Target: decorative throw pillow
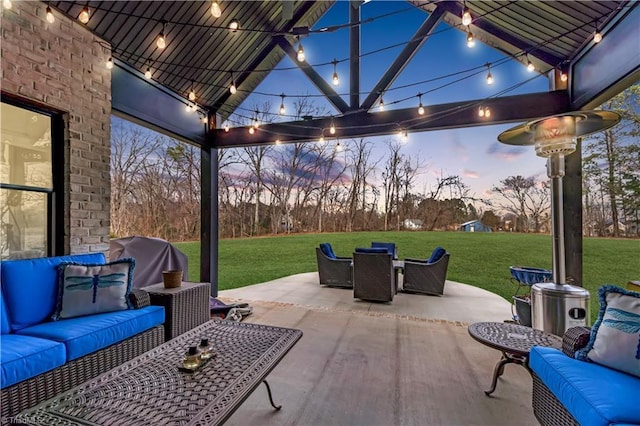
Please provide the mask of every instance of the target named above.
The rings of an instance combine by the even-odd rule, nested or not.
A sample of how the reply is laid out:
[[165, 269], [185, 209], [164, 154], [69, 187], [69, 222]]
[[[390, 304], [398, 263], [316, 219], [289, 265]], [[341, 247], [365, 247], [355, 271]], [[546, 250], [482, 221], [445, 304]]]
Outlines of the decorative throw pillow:
[[576, 358], [593, 362], [640, 377], [640, 293], [630, 291], [614, 286], [604, 286], [599, 289], [600, 310], [596, 322], [591, 331], [590, 340], [586, 347], [576, 353]]
[[83, 264], [72, 262], [64, 262], [58, 265], [58, 298], [55, 312], [52, 316], [52, 320], [69, 318], [130, 309], [132, 308], [128, 296], [132, 287], [132, 281], [135, 262], [134, 258], [123, 258], [107, 264]]

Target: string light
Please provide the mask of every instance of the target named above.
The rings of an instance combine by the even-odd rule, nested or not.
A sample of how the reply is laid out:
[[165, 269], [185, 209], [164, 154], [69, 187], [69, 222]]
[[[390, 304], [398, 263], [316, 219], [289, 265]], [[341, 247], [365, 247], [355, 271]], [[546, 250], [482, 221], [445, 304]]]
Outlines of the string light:
[[259, 115], [259, 111], [256, 109], [255, 111], [254, 126], [256, 129], [260, 127]]
[[402, 136], [402, 140], [403, 142], [407, 142], [408, 140], [408, 133], [405, 129], [405, 131], [403, 131]]
[[3, 0], [3, 7], [6, 9], [11, 9], [12, 7], [12, 2], [9, 0]]
[[299, 37], [298, 35], [298, 41], [299, 45], [297, 51], [297, 60], [300, 62], [304, 62], [305, 60], [305, 55], [303, 47]]
[[191, 83], [191, 87], [190, 91], [188, 95], [189, 100], [194, 101], [196, 100], [196, 95], [193, 86], [193, 80]]
[[281, 143], [280, 139], [278, 138], [276, 138], [275, 143], [276, 145], [280, 145]]
[[419, 115], [424, 115], [425, 110], [424, 109], [423, 105], [421, 101], [422, 94], [420, 92], [418, 95], [419, 99], [419, 103], [418, 110]]
[[230, 126], [228, 122], [225, 122], [224, 126], [224, 130], [225, 132], [229, 132], [230, 128]]
[[229, 23], [229, 27], [230, 31], [234, 33], [240, 28], [240, 24], [239, 21], [234, 19]]
[[599, 32], [598, 27], [598, 22], [596, 19], [595, 23], [595, 27], [593, 39], [594, 43], [596, 43], [596, 44], [602, 41], [602, 34]]
[[216, 18], [220, 18], [222, 14], [222, 12], [220, 6], [217, 1], [213, 0], [211, 4], [210, 11], [213, 17]]
[[78, 19], [81, 23], [86, 24], [88, 23], [90, 18], [90, 14], [89, 9], [87, 5], [84, 5], [78, 17]]
[[488, 69], [487, 79], [487, 84], [489, 85], [493, 84], [493, 77], [491, 73], [491, 64], [487, 63], [486, 65]]
[[253, 125], [249, 127], [249, 134], [253, 134], [255, 133], [255, 129]]
[[164, 49], [166, 46], [166, 42], [164, 32], [165, 30], [166, 22], [162, 21], [162, 29], [157, 38], [156, 43], [157, 47], [160, 49]]
[[475, 45], [475, 39], [469, 28], [467, 35], [466, 43], [468, 48], [473, 48]]
[[47, 5], [46, 12], [46, 20], [50, 23], [54, 23], [55, 19], [55, 18], [49, 5]]
[[380, 94], [379, 102], [378, 107], [379, 105], [379, 110], [382, 111], [384, 110], [384, 101], [382, 97], [382, 94]]
[[231, 94], [235, 94], [237, 92], [237, 88], [233, 77], [233, 73], [231, 73], [231, 84], [229, 88]]
[[339, 78], [338, 76], [336, 66], [337, 68], [337, 60], [335, 59], [333, 60], [334, 70], [332, 78], [333, 82], [333, 83], [335, 86], [339, 85]]
[[465, 1], [462, 16], [462, 24], [466, 26], [470, 25], [472, 22], [472, 17], [470, 11], [466, 5], [466, 3]]
[[527, 55], [527, 69], [530, 73], [531, 72], [535, 71], [535, 67]]
[[150, 67], [147, 67], [147, 68], [144, 75], [147, 80], [150, 80], [152, 77], [152, 72]]
[[489, 107], [486, 107], [480, 106], [478, 110], [478, 113], [479, 117], [489, 118], [491, 115], [491, 113]]
[[284, 102], [285, 94], [283, 93], [280, 95], [282, 99], [279, 111], [280, 115], [284, 115], [286, 111], [285, 108]]
[[561, 73], [560, 77], [561, 81], [566, 82], [568, 80], [568, 76], [566, 72], [563, 70], [561, 70]]
[[106, 64], [106, 68], [108, 69], [112, 69], [114, 65], [113, 58], [111, 57], [109, 57]]
[[340, 141], [337, 141], [337, 143], [335, 147], [335, 149], [337, 152], [341, 152], [343, 149], [343, 148], [340, 143]]
[[205, 124], [209, 123], [208, 122], [208, 120], [206, 116], [203, 116], [202, 118], [202, 122]]
[[324, 143], [325, 143], [324, 133], [324, 129], [322, 129], [321, 135], [319, 139], [319, 143], [323, 144]]
[[334, 123], [333, 118], [332, 118], [329, 131], [331, 135], [334, 135], [336, 132], [336, 128]]

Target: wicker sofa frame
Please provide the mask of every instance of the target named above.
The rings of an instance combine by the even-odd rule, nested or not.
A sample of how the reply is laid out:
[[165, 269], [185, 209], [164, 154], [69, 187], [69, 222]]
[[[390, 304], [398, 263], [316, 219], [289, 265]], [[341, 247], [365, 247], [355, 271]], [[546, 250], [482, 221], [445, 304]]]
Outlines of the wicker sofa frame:
[[[579, 425], [575, 418], [568, 412], [564, 406], [534, 372], [532, 371], [533, 381], [532, 405], [535, 416], [542, 426], [561, 425]], [[573, 358], [576, 351], [586, 346], [589, 340], [590, 330], [588, 327], [574, 327], [567, 330], [563, 336], [563, 340], [562, 351], [568, 356]]]
[[393, 302], [396, 287], [395, 274], [391, 255], [387, 253], [363, 253], [355, 252], [353, 255], [353, 281], [354, 297], [362, 300], [382, 302]]
[[[10, 423], [12, 418], [21, 411], [27, 409], [70, 389], [126, 362], [159, 345], [164, 343], [164, 326], [160, 325], [105, 348], [69, 362], [52, 370], [2, 389], [1, 394], [1, 424]], [[148, 294], [141, 290], [133, 290], [130, 297], [135, 309], [150, 305], [150, 301]]]
[[407, 292], [443, 296], [450, 254], [446, 252], [441, 258], [434, 262], [429, 264], [427, 260], [405, 259], [404, 264], [403, 291]]
[[320, 285], [326, 285], [332, 287], [353, 288], [352, 277], [352, 258], [343, 257], [339, 257], [332, 259], [325, 255], [320, 248], [316, 248], [316, 253]]

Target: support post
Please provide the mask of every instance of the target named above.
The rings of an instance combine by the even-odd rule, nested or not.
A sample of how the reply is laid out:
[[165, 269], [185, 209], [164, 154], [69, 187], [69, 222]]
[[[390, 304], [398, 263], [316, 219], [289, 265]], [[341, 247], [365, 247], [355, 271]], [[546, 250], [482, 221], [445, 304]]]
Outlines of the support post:
[[565, 157], [565, 165], [566, 169], [563, 181], [564, 205], [564, 229], [566, 261], [566, 271], [568, 283], [582, 287], [583, 285], [583, 236], [582, 229], [583, 223], [582, 200], [582, 154], [581, 149], [582, 143], [582, 139], [578, 138], [576, 142], [576, 151]]
[[356, 24], [360, 22], [360, 6], [363, 2], [360, 0], [351, 0], [349, 6], [350, 38], [350, 67], [349, 71], [350, 75], [350, 109], [356, 111], [360, 105], [360, 45], [361, 41], [360, 25]]
[[201, 151], [201, 243], [200, 266], [200, 281], [211, 283], [211, 296], [216, 297], [218, 293], [218, 246], [219, 242], [218, 233], [218, 152], [216, 148], [204, 146]]

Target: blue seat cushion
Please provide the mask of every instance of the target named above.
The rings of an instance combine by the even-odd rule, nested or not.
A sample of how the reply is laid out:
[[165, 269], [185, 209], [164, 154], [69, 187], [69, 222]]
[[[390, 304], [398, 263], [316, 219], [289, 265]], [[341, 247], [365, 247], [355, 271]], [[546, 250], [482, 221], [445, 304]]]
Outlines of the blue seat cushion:
[[380, 254], [389, 254], [387, 248], [383, 247], [368, 247], [370, 248], [364, 247], [366, 248], [356, 248], [355, 251], [357, 253], [361, 253]]
[[55, 321], [51, 321], [23, 329], [18, 331], [19, 334], [26, 335], [48, 339], [64, 343], [67, 353], [67, 361], [73, 360], [129, 338], [164, 322], [164, 308], [159, 306], [149, 306], [144, 308], [98, 314]]
[[58, 292], [58, 273], [57, 266], [62, 262], [72, 262], [98, 264], [106, 262], [103, 253], [94, 253], [86, 254], [30, 259], [3, 261], [0, 272], [4, 299], [9, 315], [11, 329], [14, 331], [47, 321], [54, 311], [56, 304]]
[[434, 263], [441, 259], [446, 253], [445, 249], [439, 246], [433, 250], [433, 251], [429, 259], [428, 258], [428, 263]]
[[4, 299], [2, 295], [2, 290], [0, 287], [0, 334], [7, 334], [11, 332], [6, 306], [4, 302]]
[[386, 249], [387, 251], [394, 259], [397, 258], [397, 248], [395, 243], [376, 242], [372, 242], [371, 245], [372, 248], [376, 248], [381, 247]]
[[321, 243], [320, 246], [321, 251], [328, 257], [332, 259], [336, 259], [337, 257], [334, 252], [331, 245], [328, 243]]
[[64, 364], [66, 360], [66, 352], [65, 347], [62, 343], [35, 337], [12, 334], [1, 335], [0, 343], [1, 385], [2, 389], [51, 370]]
[[557, 398], [581, 425], [640, 424], [640, 409], [638, 409], [638, 392], [640, 388], [640, 378], [596, 364], [577, 360], [569, 357], [557, 349], [536, 346], [531, 349], [529, 364], [531, 368]]

